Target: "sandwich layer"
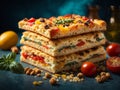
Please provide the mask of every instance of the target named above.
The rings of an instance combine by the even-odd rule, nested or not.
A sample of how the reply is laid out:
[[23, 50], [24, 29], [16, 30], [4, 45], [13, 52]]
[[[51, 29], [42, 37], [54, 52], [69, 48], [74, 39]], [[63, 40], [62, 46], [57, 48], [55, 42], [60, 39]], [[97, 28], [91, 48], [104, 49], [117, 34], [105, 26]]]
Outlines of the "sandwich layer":
[[32, 65], [39, 67], [45, 70], [49, 71], [53, 73], [69, 70], [73, 68], [77, 68], [81, 66], [82, 62], [87, 61], [95, 62], [99, 62], [105, 60], [106, 58], [106, 53], [104, 49], [105, 48], [101, 46], [92, 48], [88, 50], [82, 51], [84, 52], [79, 52], [64, 56], [58, 57], [53, 57], [42, 52], [38, 50], [28, 46], [22, 46], [21, 49], [21, 55], [20, 57], [21, 61], [25, 62]]
[[32, 32], [27, 31], [25, 32], [24, 32], [22, 37], [20, 43], [23, 44], [33, 47], [46, 53], [52, 56], [61, 56], [70, 54], [76, 52], [85, 50], [91, 48], [105, 44], [106, 40], [104, 34], [101, 32], [96, 32], [92, 33], [94, 32], [90, 33], [81, 35], [70, 37], [55, 40], [51, 40], [40, 35]]
[[76, 35], [77, 35], [90, 32], [99, 31], [105, 31], [106, 29], [106, 25], [105, 21], [96, 19], [95, 20], [89, 19], [88, 18], [84, 16], [81, 16], [73, 14], [71, 15], [67, 15], [63, 16], [53, 17], [46, 19], [48, 18], [44, 18], [34, 19], [35, 18], [28, 19], [26, 18], [18, 22], [18, 25], [20, 29], [27, 30], [40, 34], [50, 39], [55, 39], [65, 37]]

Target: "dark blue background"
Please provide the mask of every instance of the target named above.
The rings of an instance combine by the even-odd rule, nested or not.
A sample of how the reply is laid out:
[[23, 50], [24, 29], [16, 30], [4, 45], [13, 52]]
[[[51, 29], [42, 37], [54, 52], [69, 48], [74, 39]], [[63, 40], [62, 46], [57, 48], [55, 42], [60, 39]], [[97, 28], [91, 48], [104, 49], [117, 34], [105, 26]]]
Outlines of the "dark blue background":
[[116, 6], [120, 5], [120, 0], [2, 0], [2, 2], [0, 2], [0, 32], [2, 32], [6, 30], [10, 30], [10, 29], [18, 31], [18, 29], [17, 25], [18, 21], [26, 17], [28, 18], [33, 17], [37, 18], [42, 17], [47, 17], [63, 15], [68, 14], [73, 14], [71, 13], [83, 15], [87, 16], [88, 14], [87, 6], [90, 5], [98, 5], [100, 6], [100, 10], [99, 12], [100, 18], [106, 20], [108, 23], [110, 16], [110, 11], [109, 9], [110, 5], [114, 5]]
[[[114, 5], [116, 6], [120, 5], [120, 0], [2, 0], [4, 1], [0, 2], [0, 32], [2, 32], [10, 29], [16, 31], [21, 37], [21, 30], [19, 30], [17, 25], [18, 21], [26, 17], [30, 18], [31, 17], [39, 18], [40, 17], [47, 17], [63, 15], [72, 13], [77, 14], [88, 16], [87, 6], [90, 5], [100, 5], [100, 11], [99, 13], [100, 17], [108, 22], [111, 14], [109, 9], [110, 5]], [[58, 86], [51, 86], [48, 82], [48, 80], [43, 83], [44, 84], [38, 87], [33, 86], [32, 83], [35, 80], [41, 80], [41, 78], [36, 78], [32, 76], [28, 76], [24, 74], [25, 75], [14, 74], [10, 72], [6, 71], [0, 71], [0, 90], [120, 90], [120, 76], [115, 74], [112, 74], [112, 80], [108, 80], [107, 82], [99, 84], [96, 82], [94, 78], [88, 78], [86, 77], [84, 82], [76, 83], [66, 83], [62, 81], [60, 81]], [[0, 57], [5, 54], [9, 53], [11, 51], [4, 51], [0, 50]], [[19, 55], [18, 53], [16, 60], [19, 62]], [[27, 64], [22, 63], [25, 67], [26, 65], [29, 66]], [[18, 42], [18, 46], [20, 45]]]

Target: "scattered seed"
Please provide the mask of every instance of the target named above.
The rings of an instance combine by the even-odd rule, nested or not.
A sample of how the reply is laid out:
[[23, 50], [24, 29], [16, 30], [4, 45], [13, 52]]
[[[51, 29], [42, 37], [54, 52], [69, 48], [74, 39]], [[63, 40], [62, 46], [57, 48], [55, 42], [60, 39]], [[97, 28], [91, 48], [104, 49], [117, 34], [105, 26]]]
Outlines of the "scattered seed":
[[57, 82], [55, 78], [51, 78], [49, 81], [49, 82], [51, 85], [55, 85]]
[[101, 78], [102, 83], [103, 82], [107, 79], [105, 75], [102, 75]]
[[35, 81], [34, 80], [33, 85], [37, 86], [41, 84], [37, 81]]
[[44, 75], [43, 78], [45, 81], [47, 79]]
[[106, 72], [101, 72], [100, 75], [103, 76], [101, 75], [106, 75]]
[[35, 72], [35, 74], [41, 73], [40, 69], [36, 68], [33, 68], [33, 69]]
[[83, 78], [79, 79], [82, 81], [85, 79]]
[[77, 77], [82, 78], [83, 76], [83, 74], [82, 73], [78, 73], [77, 76]]
[[30, 75], [30, 74], [32, 70], [32, 69], [29, 68], [25, 73], [28, 75]]
[[50, 73], [46, 72], [45, 75], [46, 78], [51, 78], [51, 77]]
[[29, 68], [30, 67], [26, 67], [25, 69], [24, 67], [24, 72], [26, 72]]
[[41, 83], [42, 85], [43, 81], [38, 81], [40, 85]]
[[41, 76], [41, 75], [40, 73], [35, 76], [39, 77]]
[[100, 77], [97, 77], [96, 80], [99, 84], [101, 81], [102, 81]]
[[18, 50], [17, 46], [13, 46], [12, 48], [11, 46], [11, 51], [17, 54], [19, 52], [19, 48]]
[[33, 69], [30, 73], [30, 75], [35, 75], [35, 71]]
[[106, 72], [108, 73], [104, 72], [101, 72], [99, 76], [98, 74], [95, 78], [98, 83], [104, 82], [110, 78], [110, 73]]
[[111, 77], [110, 73], [107, 72], [106, 75], [107, 78], [110, 78]]

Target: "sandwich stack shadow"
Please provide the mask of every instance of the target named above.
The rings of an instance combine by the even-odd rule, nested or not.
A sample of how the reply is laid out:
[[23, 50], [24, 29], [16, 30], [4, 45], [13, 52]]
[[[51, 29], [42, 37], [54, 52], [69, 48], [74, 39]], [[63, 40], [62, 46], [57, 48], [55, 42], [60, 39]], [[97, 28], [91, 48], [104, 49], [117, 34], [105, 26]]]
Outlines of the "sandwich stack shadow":
[[86, 17], [73, 14], [71, 15], [67, 15], [63, 16], [53, 17], [47, 19], [45, 18], [41, 18], [37, 19], [33, 18], [28, 19], [26, 18], [20, 21], [19, 21], [18, 25], [20, 29], [25, 30], [25, 32], [23, 32], [20, 43], [24, 45], [21, 48], [21, 53], [20, 60], [27, 63], [41, 68], [50, 72], [55, 73], [63, 71], [67, 71], [72, 69], [76, 69], [80, 67], [82, 63], [86, 61], [90, 61], [95, 63], [97, 62], [104, 61], [106, 58], [106, 53], [103, 46], [105, 44], [106, 40], [106, 39], [103, 32], [104, 31], [106, 30], [106, 23], [102, 20], [95, 19], [93, 20]]

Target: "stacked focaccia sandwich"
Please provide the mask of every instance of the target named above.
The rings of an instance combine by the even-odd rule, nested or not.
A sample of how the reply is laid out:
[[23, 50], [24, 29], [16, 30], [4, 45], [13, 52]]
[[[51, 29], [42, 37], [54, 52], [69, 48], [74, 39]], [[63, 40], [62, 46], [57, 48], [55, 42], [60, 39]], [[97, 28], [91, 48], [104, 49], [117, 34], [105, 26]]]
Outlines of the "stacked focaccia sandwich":
[[34, 19], [35, 18], [26, 19], [26, 18], [20, 21], [19, 22], [18, 24], [20, 29], [26, 30], [23, 34], [20, 42], [25, 45], [21, 47], [21, 61], [31, 64], [44, 69], [46, 70], [54, 73], [80, 67], [82, 62], [87, 61], [98, 62], [106, 59], [106, 53], [103, 46], [101, 45], [104, 45], [106, 41], [106, 39], [103, 33], [106, 29], [106, 23], [102, 20], [96, 20], [98, 19], [93, 20], [86, 18], [87, 17], [71, 14], [73, 15], [68, 15], [55, 17], [47, 18], [49, 19], [44, 18]]

